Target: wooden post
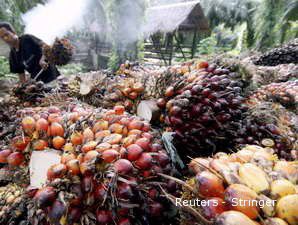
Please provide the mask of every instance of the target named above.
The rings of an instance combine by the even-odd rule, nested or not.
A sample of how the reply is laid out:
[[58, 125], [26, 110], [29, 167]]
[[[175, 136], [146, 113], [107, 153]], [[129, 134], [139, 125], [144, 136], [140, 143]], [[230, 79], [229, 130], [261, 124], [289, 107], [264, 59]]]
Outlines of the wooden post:
[[178, 38], [176, 34], [174, 35], [176, 42], [177, 40], [177, 45], [181, 52], [185, 61], [187, 60], [187, 59], [180, 44], [180, 40]]
[[197, 47], [197, 30], [194, 31], [194, 36], [193, 40], [191, 57], [193, 59], [195, 55]]

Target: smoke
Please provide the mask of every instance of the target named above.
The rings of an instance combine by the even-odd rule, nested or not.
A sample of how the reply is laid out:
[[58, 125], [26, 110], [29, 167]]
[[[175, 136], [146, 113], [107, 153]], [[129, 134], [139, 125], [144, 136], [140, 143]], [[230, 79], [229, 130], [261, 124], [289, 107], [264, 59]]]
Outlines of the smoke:
[[61, 37], [67, 33], [71, 28], [81, 26], [83, 17], [87, 12], [87, 8], [90, 0], [48, 0], [46, 4], [42, 5], [40, 4], [35, 7], [31, 10], [22, 16], [22, 18], [25, 24], [25, 33], [34, 35], [38, 37], [47, 43], [52, 44], [56, 37]]

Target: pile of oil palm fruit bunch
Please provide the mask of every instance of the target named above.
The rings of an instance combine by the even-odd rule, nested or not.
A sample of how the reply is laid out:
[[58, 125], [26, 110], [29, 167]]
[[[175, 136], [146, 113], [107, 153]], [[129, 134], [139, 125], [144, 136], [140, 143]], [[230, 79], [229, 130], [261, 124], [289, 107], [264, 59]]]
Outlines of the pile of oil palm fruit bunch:
[[[181, 209], [181, 224], [185, 225], [189, 224], [220, 225], [243, 224], [247, 225], [251, 224], [278, 225], [284, 224], [295, 225], [298, 223], [297, 213], [298, 195], [297, 185], [298, 179], [298, 166], [297, 162], [291, 162], [279, 159], [271, 148], [269, 140], [263, 140], [263, 146], [252, 145], [248, 145], [240, 149], [237, 152], [229, 154], [222, 152], [215, 154], [213, 157], [192, 159], [189, 165], [189, 169], [193, 172], [194, 176], [186, 181], [182, 181], [168, 176], [167, 178], [175, 181], [183, 186], [183, 191], [179, 199], [178, 204]], [[176, 198], [170, 194], [164, 191], [166, 195], [173, 203], [177, 202]]]
[[61, 162], [53, 165], [47, 170], [47, 181], [45, 186], [39, 189], [31, 189], [29, 194], [33, 202], [29, 207], [30, 216], [40, 224], [50, 223], [55, 224], [64, 219], [69, 224], [80, 222], [84, 224], [109, 224], [114, 222], [118, 224], [135, 224], [150, 221], [154, 223], [167, 216], [167, 201], [159, 193], [159, 187], [162, 186], [173, 193], [177, 191], [170, 182], [161, 178], [158, 174], [174, 174], [169, 155], [163, 148], [157, 133], [153, 132], [149, 124], [138, 117], [127, 114], [123, 106], [115, 106], [113, 110], [100, 110], [73, 104], [64, 108], [52, 107], [25, 109], [17, 134], [11, 141], [8, 148], [0, 152], [1, 163], [7, 164], [11, 167], [27, 167], [32, 151], [45, 151], [49, 149], [54, 149], [61, 152]]
[[273, 49], [265, 53], [253, 61], [257, 65], [271, 66], [275, 66], [281, 64], [298, 63], [298, 39], [296, 39], [291, 42], [280, 47], [276, 48]]
[[[166, 67], [160, 67], [127, 62], [121, 65], [117, 72], [99, 71], [60, 77], [54, 87], [40, 82], [31, 81], [14, 89], [9, 100], [0, 105], [0, 224], [11, 225], [140, 225], [162, 224], [181, 225], [195, 224], [202, 225], [298, 225], [297, 210], [298, 150], [297, 79], [274, 80], [251, 90], [250, 82], [232, 67], [205, 60], [193, 61]], [[34, 170], [35, 154], [55, 153], [59, 160], [44, 169]], [[65, 52], [67, 57], [58, 58], [49, 49], [48, 60], [56, 64], [65, 64], [71, 54], [61, 48], [72, 49], [67, 43], [57, 39], [54, 45], [58, 53]], [[276, 202], [273, 207], [247, 206], [232, 206], [235, 199], [250, 202]], [[201, 207], [194, 204], [182, 205], [176, 203], [197, 200], [207, 203]], [[44, 177], [43, 182], [36, 186], [33, 178], [37, 176]], [[139, 106], [150, 106], [140, 114]], [[151, 121], [145, 116], [155, 111]], [[177, 168], [177, 161], [183, 166]]]

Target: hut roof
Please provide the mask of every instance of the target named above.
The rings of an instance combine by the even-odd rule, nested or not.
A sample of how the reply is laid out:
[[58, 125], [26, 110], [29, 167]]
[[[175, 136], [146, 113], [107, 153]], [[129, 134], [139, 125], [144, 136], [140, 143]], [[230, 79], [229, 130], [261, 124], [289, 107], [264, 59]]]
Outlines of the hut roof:
[[149, 35], [154, 33], [161, 32], [165, 33], [174, 31], [178, 29], [181, 30], [199, 30], [203, 32], [209, 32], [209, 26], [207, 18], [206, 18], [199, 2], [200, 1], [190, 1], [192, 2], [187, 2], [171, 4], [159, 6], [150, 7], [146, 12], [146, 20], [144, 28], [144, 33]]

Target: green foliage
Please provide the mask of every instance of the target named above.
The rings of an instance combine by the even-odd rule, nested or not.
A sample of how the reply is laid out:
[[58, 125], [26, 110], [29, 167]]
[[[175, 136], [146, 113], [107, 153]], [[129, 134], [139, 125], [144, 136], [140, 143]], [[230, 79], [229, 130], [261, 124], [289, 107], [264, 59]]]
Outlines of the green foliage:
[[0, 20], [6, 21], [11, 23], [13, 25], [17, 32], [22, 32], [23, 30], [23, 26], [21, 18], [21, 15], [26, 12], [33, 7], [37, 5], [35, 4], [46, 2], [43, 0], [0, 0]]
[[83, 64], [79, 63], [72, 63], [68, 64], [64, 66], [62, 66], [58, 68], [61, 74], [64, 75], [71, 75], [80, 73], [85, 72], [86, 72], [86, 69]]
[[0, 57], [0, 77], [3, 77], [10, 73], [9, 67], [9, 63], [7, 59], [5, 57], [1, 56]]

